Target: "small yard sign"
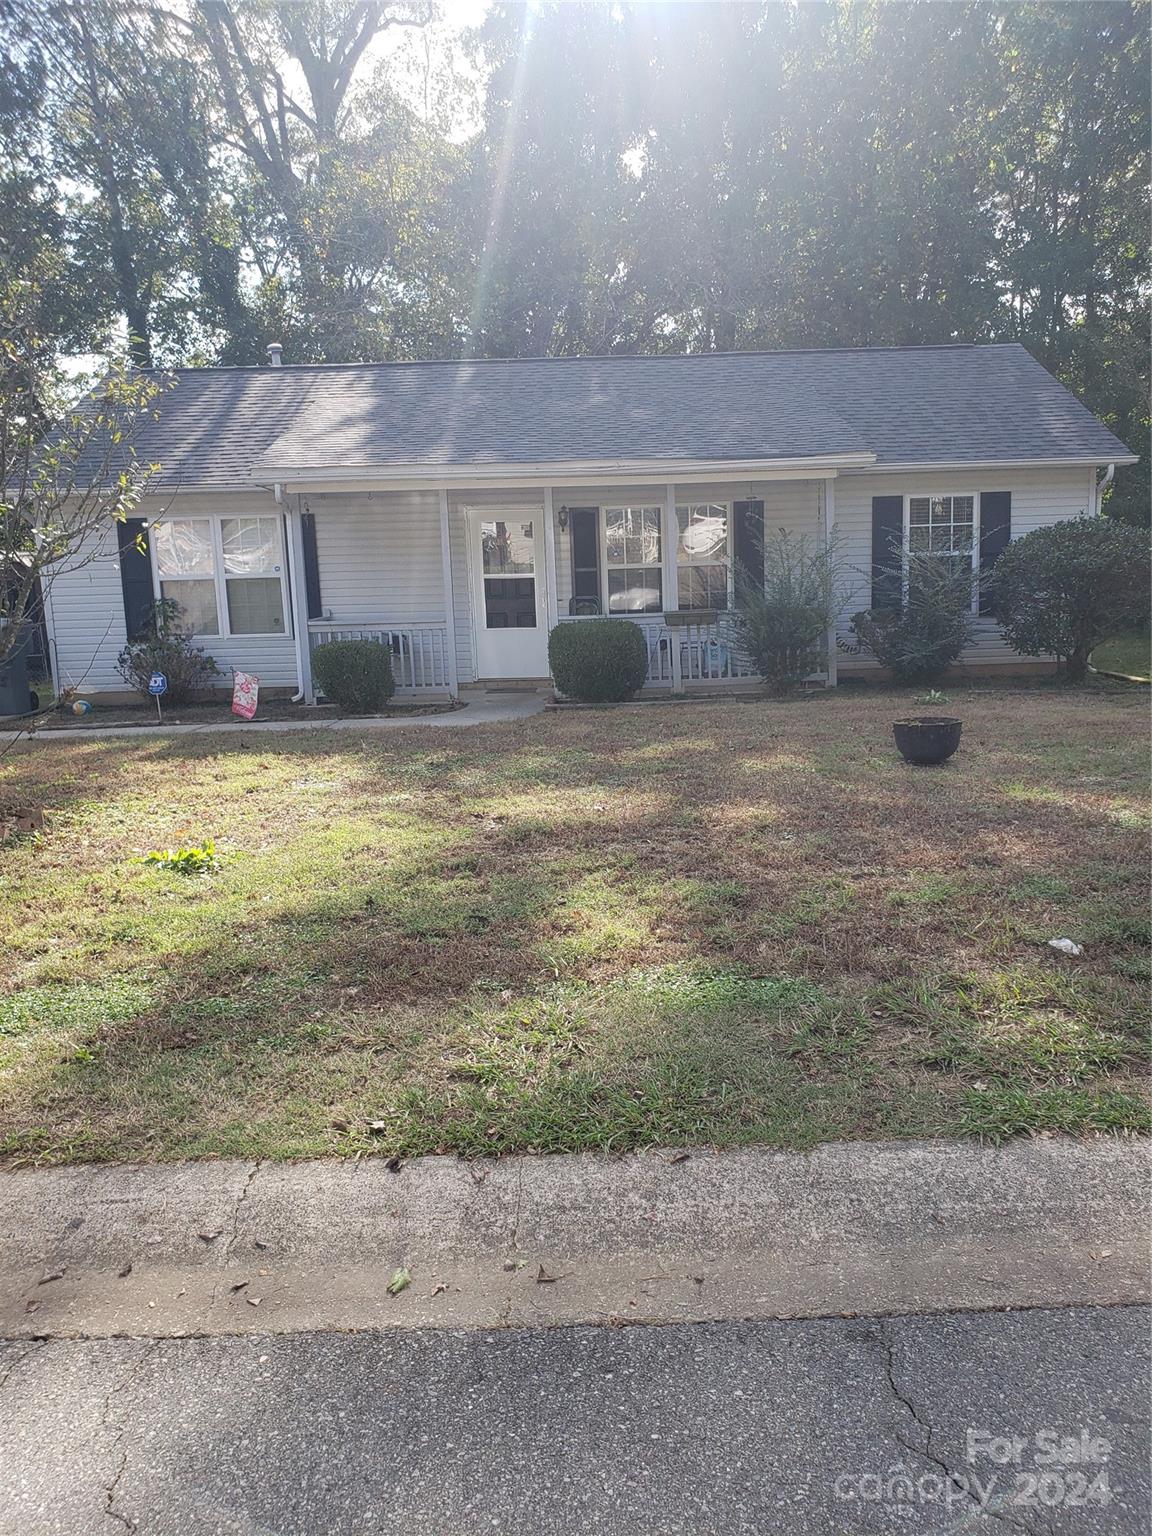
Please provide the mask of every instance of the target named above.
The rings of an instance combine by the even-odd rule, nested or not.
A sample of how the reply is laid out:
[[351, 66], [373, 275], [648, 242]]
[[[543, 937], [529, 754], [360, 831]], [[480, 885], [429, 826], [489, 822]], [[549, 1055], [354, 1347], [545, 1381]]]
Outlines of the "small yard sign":
[[162, 718], [160, 701], [161, 695], [167, 691], [168, 683], [166, 675], [159, 671], [154, 671], [149, 677], [149, 694], [156, 699], [156, 703], [158, 719]]
[[232, 706], [232, 712], [239, 717], [249, 720], [253, 718], [257, 710], [258, 702], [259, 680], [257, 676], [234, 670], [234, 688]]

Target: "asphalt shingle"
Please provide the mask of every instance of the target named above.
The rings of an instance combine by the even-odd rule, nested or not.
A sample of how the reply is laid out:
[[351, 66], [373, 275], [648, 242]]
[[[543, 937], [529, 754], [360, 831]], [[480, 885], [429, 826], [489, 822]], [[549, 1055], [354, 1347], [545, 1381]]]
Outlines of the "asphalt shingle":
[[872, 452], [880, 463], [962, 463], [1081, 459], [1103, 462], [1128, 455], [1125, 446], [1018, 344], [680, 356], [470, 361], [244, 369], [177, 370], [155, 420], [135, 440], [140, 457], [161, 464], [161, 482], [188, 486], [257, 483], [323, 468], [516, 464], [594, 461], [773, 460]]

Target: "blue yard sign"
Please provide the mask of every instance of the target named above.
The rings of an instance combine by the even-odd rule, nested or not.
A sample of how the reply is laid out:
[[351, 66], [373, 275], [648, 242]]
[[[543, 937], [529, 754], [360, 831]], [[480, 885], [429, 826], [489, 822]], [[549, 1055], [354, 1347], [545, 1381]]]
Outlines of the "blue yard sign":
[[159, 671], [155, 671], [150, 674], [148, 689], [149, 694], [155, 698], [158, 720], [162, 719], [160, 696], [167, 691], [168, 685], [166, 674]]

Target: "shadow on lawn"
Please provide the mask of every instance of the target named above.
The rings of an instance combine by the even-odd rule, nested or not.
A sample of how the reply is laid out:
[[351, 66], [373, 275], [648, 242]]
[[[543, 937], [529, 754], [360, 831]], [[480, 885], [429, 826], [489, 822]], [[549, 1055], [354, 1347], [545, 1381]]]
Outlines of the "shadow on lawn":
[[[978, 1081], [1066, 1099], [1046, 1112], [1016, 1106], [1017, 1126], [1092, 1123], [1075, 1100], [1127, 1071], [1139, 1036], [1138, 980], [1122, 969], [1142, 954], [1136, 925], [1113, 907], [1140, 878], [1141, 838], [1093, 804], [1018, 799], [1005, 768], [974, 756], [936, 774], [875, 761], [889, 745], [884, 722], [863, 725], [852, 742], [789, 738], [775, 717], [751, 739], [717, 711], [715, 731], [672, 719], [659, 742], [634, 721], [591, 754], [584, 726], [481, 728], [456, 742], [268, 738], [253, 755], [252, 783], [265, 763], [300, 774], [338, 757], [342, 784], [327, 822], [301, 827], [287, 814], [267, 851], [235, 858], [172, 907], [172, 948], [128, 971], [122, 940], [93, 945], [90, 981], [29, 988], [6, 1017], [22, 1063], [10, 1150], [41, 1156], [243, 1153], [293, 1155], [377, 1145], [391, 1151], [553, 1149], [700, 1140], [767, 1140], [802, 1146], [835, 1135], [955, 1132]], [[240, 741], [184, 740], [113, 747], [84, 742], [80, 771], [47, 770], [64, 807], [130, 793], [149, 762], [181, 767], [253, 751]], [[1055, 973], [1044, 947], [1051, 924], [1084, 916], [1085, 847], [1098, 876], [1091, 903], [1104, 936], [1076, 972]], [[128, 897], [172, 894], [171, 876], [134, 871]], [[1067, 764], [1029, 773], [1034, 789], [1067, 787]]]

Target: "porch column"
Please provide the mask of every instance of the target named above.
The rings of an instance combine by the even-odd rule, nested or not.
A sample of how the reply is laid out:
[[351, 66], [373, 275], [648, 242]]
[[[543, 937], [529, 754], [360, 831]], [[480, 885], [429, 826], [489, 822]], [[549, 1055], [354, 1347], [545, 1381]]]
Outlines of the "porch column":
[[665, 497], [662, 520], [662, 575], [663, 597], [662, 607], [665, 612], [674, 611], [678, 608], [678, 586], [677, 563], [678, 531], [676, 512], [676, 488], [674, 483], [668, 483], [665, 488]]
[[447, 487], [439, 490], [439, 514], [446, 643], [445, 661], [449, 693], [454, 700], [459, 690], [456, 638], [456, 630], [451, 558], [449, 501]]
[[[831, 548], [835, 535], [835, 477], [828, 477], [823, 482], [824, 493], [823, 498], [823, 530], [826, 549]], [[836, 618], [834, 617], [828, 632], [826, 643], [827, 649], [827, 687], [834, 687], [837, 683], [837, 669]]]
[[552, 486], [545, 486], [543, 494], [544, 536], [545, 550], [545, 589], [547, 626], [550, 632], [558, 622], [558, 590], [553, 490]]
[[[662, 607], [665, 613], [678, 609], [678, 573], [677, 568], [678, 526], [676, 514], [676, 488], [674, 483], [666, 483], [662, 518], [662, 580], [663, 596]], [[681, 672], [680, 629], [667, 632], [671, 675], [671, 691], [675, 694], [683, 694], [684, 686]]]
[[289, 558], [290, 594], [298, 678], [298, 690], [307, 704], [315, 704], [315, 692], [312, 675], [307, 591], [306, 586], [304, 548], [299, 495], [288, 498], [286, 513], [289, 538]]

